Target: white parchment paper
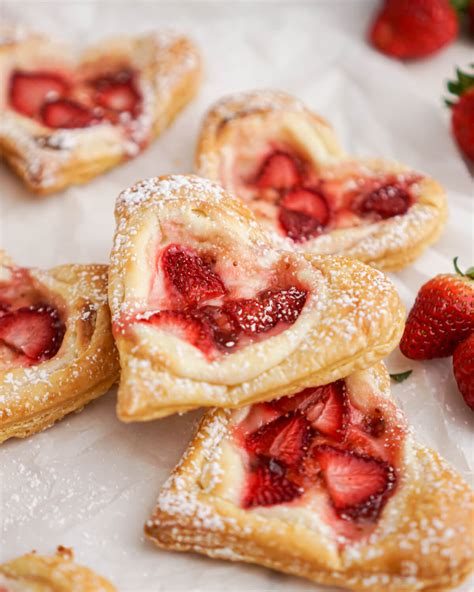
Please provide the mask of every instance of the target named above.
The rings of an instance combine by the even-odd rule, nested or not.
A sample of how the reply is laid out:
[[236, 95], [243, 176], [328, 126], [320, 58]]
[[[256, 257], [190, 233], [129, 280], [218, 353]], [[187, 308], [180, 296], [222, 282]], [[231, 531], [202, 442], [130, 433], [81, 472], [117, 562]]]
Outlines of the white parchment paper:
[[[447, 189], [451, 216], [444, 237], [409, 269], [392, 276], [405, 302], [410, 307], [420, 285], [435, 273], [451, 271], [451, 258], [459, 254], [463, 265], [474, 264], [474, 189], [472, 177], [450, 138], [448, 116], [441, 103], [446, 78], [452, 75], [454, 64], [465, 65], [472, 61], [472, 46], [461, 40], [432, 59], [408, 65], [393, 61], [371, 50], [365, 42], [365, 31], [376, 2], [351, 0], [265, 2], [136, 1], [108, 2], [4, 1], [0, 3], [0, 18], [15, 19], [80, 45], [117, 32], [131, 33], [168, 26], [190, 34], [201, 45], [207, 71], [201, 94], [151, 148], [140, 157], [82, 187], [75, 187], [46, 199], [33, 198], [3, 164], [0, 168], [0, 243], [20, 264], [47, 266], [71, 262], [107, 262], [114, 228], [113, 205], [119, 191], [141, 178], [174, 172], [190, 172], [193, 167], [193, 150], [201, 118], [212, 102], [227, 93], [263, 87], [281, 88], [298, 96], [332, 122], [347, 150], [359, 155], [377, 155], [398, 159], [436, 177]], [[49, 553], [59, 544], [74, 547], [77, 559], [110, 578], [122, 592], [214, 591], [218, 592], [324, 590], [313, 584], [256, 567], [158, 551], [142, 538], [142, 525], [149, 516], [161, 484], [184, 450], [198, 412], [145, 424], [123, 425], [114, 417], [115, 392], [110, 392], [77, 415], [71, 416], [48, 431], [24, 441], [8, 442], [0, 448], [0, 561], [33, 549]], [[414, 363], [395, 351], [388, 360], [390, 371], [415, 370], [407, 381], [392, 388], [421, 440], [443, 454], [472, 483], [474, 414], [464, 405], [453, 380], [450, 360]], [[474, 591], [473, 579], [458, 590]]]

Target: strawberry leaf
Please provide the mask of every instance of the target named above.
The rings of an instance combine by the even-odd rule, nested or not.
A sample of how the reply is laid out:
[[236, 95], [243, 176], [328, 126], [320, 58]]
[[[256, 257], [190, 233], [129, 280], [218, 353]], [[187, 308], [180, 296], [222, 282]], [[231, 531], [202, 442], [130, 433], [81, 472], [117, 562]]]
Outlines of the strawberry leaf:
[[390, 378], [395, 382], [397, 383], [401, 383], [407, 379], [412, 373], [414, 371], [410, 370], [408, 370], [403, 372], [399, 373], [390, 374]]
[[[474, 73], [468, 73], [463, 71], [459, 68], [456, 68], [456, 79], [447, 82], [447, 87], [450, 93], [456, 97], [460, 97], [468, 90], [474, 86]], [[452, 107], [454, 103], [451, 99], [445, 99], [446, 106]], [[474, 64], [470, 64], [470, 68], [474, 68]]]

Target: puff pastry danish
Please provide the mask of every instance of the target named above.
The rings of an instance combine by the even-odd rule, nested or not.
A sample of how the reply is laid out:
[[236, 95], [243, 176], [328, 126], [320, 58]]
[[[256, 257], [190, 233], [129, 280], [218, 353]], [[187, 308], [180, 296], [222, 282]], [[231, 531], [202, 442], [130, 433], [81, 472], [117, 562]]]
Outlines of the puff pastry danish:
[[0, 565], [0, 592], [117, 592], [115, 587], [111, 583], [88, 568], [73, 563], [73, 555], [72, 551], [63, 547], [59, 547], [55, 556], [42, 556], [35, 553], [30, 553]]
[[198, 173], [220, 183], [228, 190], [239, 195], [252, 208], [258, 219], [270, 229], [278, 240], [297, 249], [318, 254], [341, 254], [356, 258], [384, 270], [400, 269], [415, 260], [425, 248], [440, 236], [447, 214], [444, 191], [437, 182], [402, 165], [378, 159], [348, 157], [343, 151], [331, 127], [321, 118], [310, 111], [298, 100], [284, 93], [272, 91], [259, 91], [228, 97], [218, 102], [209, 112], [203, 123], [196, 156]]
[[136, 37], [122, 36], [108, 39], [90, 48], [78, 59], [70, 49], [41, 35], [5, 27], [0, 30], [0, 152], [31, 190], [41, 194], [57, 191], [72, 184], [84, 182], [140, 152], [166, 128], [178, 113], [195, 96], [200, 82], [201, 64], [197, 49], [188, 38], [168, 31], [156, 32]]
[[298, 394], [234, 411], [217, 409], [207, 413], [182, 460], [162, 489], [153, 515], [144, 528], [148, 537], [159, 546], [180, 551], [194, 551], [218, 558], [255, 563], [324, 583], [359, 591], [381, 592], [444, 591], [459, 584], [473, 568], [473, 494], [462, 478], [435, 453], [415, 441], [402, 413], [391, 400], [389, 378], [383, 363], [323, 387], [309, 388]]
[[323, 257], [284, 250], [275, 247], [244, 203], [210, 181], [192, 176], [171, 176], [146, 180], [124, 191], [117, 200], [116, 211], [117, 226], [109, 273], [109, 299], [122, 370], [118, 402], [118, 415], [123, 421], [147, 420], [202, 406], [236, 407], [297, 391], [309, 385], [330, 382], [356, 369], [372, 365], [394, 348], [400, 337], [404, 313], [398, 296], [391, 282], [376, 270], [352, 259]]
[[119, 366], [110, 324], [110, 314], [107, 303], [107, 267], [103, 265], [66, 265], [47, 270], [19, 268], [0, 250], [0, 443], [12, 437], [26, 437], [48, 427], [68, 413], [82, 409], [87, 403], [105, 393], [118, 378]]

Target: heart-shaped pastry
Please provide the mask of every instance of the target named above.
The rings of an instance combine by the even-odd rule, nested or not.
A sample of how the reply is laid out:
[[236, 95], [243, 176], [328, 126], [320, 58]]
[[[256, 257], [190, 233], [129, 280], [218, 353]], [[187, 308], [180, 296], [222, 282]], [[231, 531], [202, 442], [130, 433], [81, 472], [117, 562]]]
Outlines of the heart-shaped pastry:
[[146, 180], [122, 192], [116, 206], [117, 226], [109, 274], [109, 299], [113, 320], [113, 331], [119, 351], [122, 371], [119, 392], [118, 415], [124, 421], [146, 420], [201, 406], [236, 407], [300, 390], [308, 385], [329, 382], [383, 358], [398, 342], [403, 324], [404, 310], [392, 284], [382, 273], [352, 259], [323, 257], [276, 248], [247, 207], [216, 184], [195, 176], [169, 176]]
[[296, 395], [258, 404], [235, 411], [217, 409], [206, 414], [191, 444], [161, 492], [153, 515], [145, 527], [146, 535], [160, 547], [181, 551], [195, 551], [216, 558], [255, 563], [322, 583], [364, 592], [406, 592], [444, 590], [458, 585], [473, 570], [473, 495], [467, 483], [434, 452], [415, 441], [403, 415], [390, 397], [390, 380], [383, 363], [378, 365], [322, 387], [308, 388]]
[[22, 556], [0, 565], [0, 592], [117, 592], [115, 587], [111, 583], [88, 568], [74, 563], [72, 550], [62, 547], [58, 547], [57, 552], [54, 556], [43, 556], [33, 552]]
[[118, 378], [119, 366], [110, 324], [110, 314], [107, 303], [107, 267], [103, 265], [65, 265], [45, 271], [18, 267], [0, 250], [0, 443], [12, 437], [23, 438], [47, 428], [67, 414], [82, 409], [87, 403], [105, 393]]
[[75, 183], [82, 183], [126, 160], [135, 156], [165, 129], [177, 114], [194, 97], [200, 82], [201, 64], [197, 49], [187, 37], [165, 31], [134, 37], [122, 36], [108, 39], [90, 48], [78, 59], [71, 49], [40, 35], [7, 29], [0, 32], [0, 152], [32, 191], [42, 194], [53, 192]]
[[196, 155], [198, 174], [220, 183], [226, 189], [240, 196], [251, 208], [257, 217], [285, 247], [320, 254], [341, 254], [356, 258], [384, 270], [400, 269], [415, 260], [427, 246], [438, 238], [443, 228], [447, 213], [444, 191], [437, 182], [402, 165], [382, 160], [350, 157], [343, 152], [331, 127], [322, 119], [310, 111], [298, 100], [284, 93], [273, 91], [259, 91], [232, 96], [221, 100], [210, 110], [203, 123]]

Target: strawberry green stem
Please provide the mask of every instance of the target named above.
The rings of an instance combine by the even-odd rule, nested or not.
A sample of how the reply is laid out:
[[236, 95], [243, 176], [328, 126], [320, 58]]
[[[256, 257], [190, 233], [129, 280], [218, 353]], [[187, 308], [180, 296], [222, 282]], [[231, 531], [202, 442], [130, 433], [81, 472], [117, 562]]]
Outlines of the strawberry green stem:
[[470, 279], [474, 279], [474, 267], [470, 267], [465, 271], [467, 272], [462, 272], [458, 265], [458, 261], [459, 257], [458, 256], [453, 259], [453, 262], [454, 268], [457, 274], [464, 277], [469, 277]]

